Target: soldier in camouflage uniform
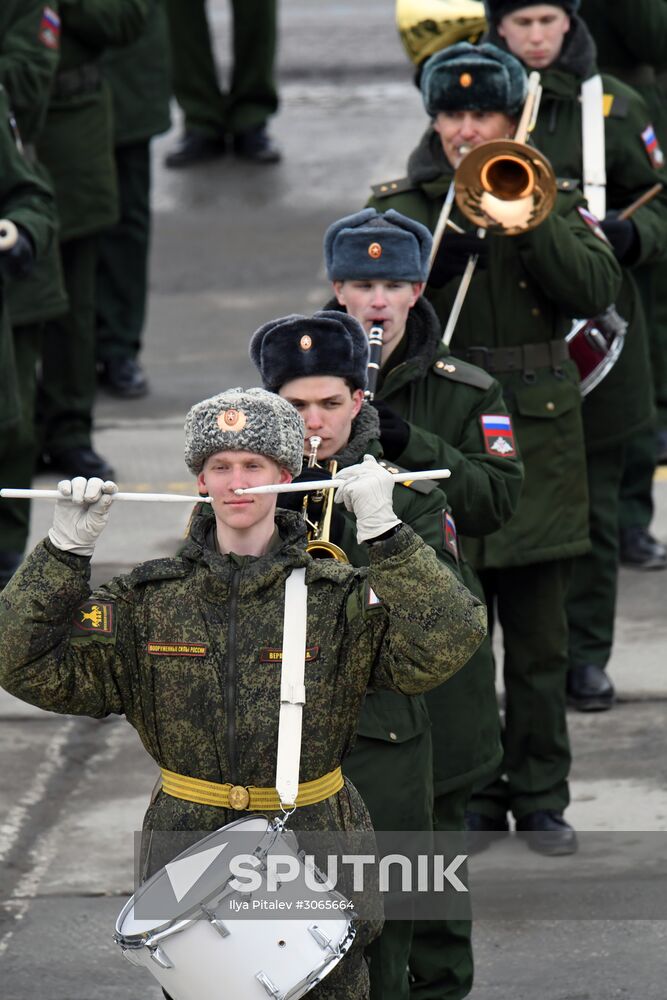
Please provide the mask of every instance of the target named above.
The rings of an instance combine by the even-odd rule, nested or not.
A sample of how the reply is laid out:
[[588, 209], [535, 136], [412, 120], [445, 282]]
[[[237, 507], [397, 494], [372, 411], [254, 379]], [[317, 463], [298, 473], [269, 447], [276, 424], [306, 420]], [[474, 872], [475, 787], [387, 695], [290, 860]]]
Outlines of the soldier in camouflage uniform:
[[[52, 529], [14, 576], [0, 602], [0, 683], [15, 696], [52, 711], [101, 717], [124, 713], [163, 772], [164, 783], [145, 815], [145, 876], [169, 860], [152, 850], [151, 830], [213, 830], [252, 811], [252, 786], [270, 790], [274, 783], [281, 679], [271, 652], [282, 649], [285, 579], [295, 567], [305, 567], [308, 598], [306, 689], [300, 774], [303, 784], [328, 779], [329, 788], [295, 811], [290, 822], [294, 830], [369, 829], [368, 817], [358, 792], [340, 773], [340, 762], [351, 744], [367, 686], [417, 694], [447, 679], [470, 657], [485, 635], [485, 609], [391, 509], [392, 480], [373, 460], [343, 471], [342, 499], [357, 515], [357, 539], [369, 545], [369, 570], [311, 558], [305, 551], [305, 528], [301, 516], [275, 510], [276, 495], [236, 496], [235, 488], [291, 479], [302, 465], [304, 425], [294, 408], [275, 394], [237, 388], [193, 406], [186, 423], [186, 463], [213, 502], [195, 511], [187, 544], [178, 558], [151, 561], [89, 593], [89, 560], [112, 503], [115, 484], [83, 479], [62, 482]], [[312, 996], [356, 1000], [367, 997], [367, 973], [361, 950], [370, 935], [362, 929], [356, 946]], [[176, 794], [169, 781], [186, 775], [192, 787], [204, 778], [208, 793]], [[368, 586], [378, 595], [379, 603], [368, 607]], [[219, 805], [209, 805], [212, 782]]]
[[[304, 450], [308, 458], [313, 436], [320, 437], [316, 464], [311, 467], [306, 459], [297, 481], [331, 478], [333, 461], [337, 470], [358, 463], [369, 453], [393, 472], [396, 467], [382, 460], [378, 412], [364, 399], [368, 359], [368, 337], [359, 323], [345, 313], [324, 311], [310, 317], [291, 316], [262, 327], [254, 336], [249, 351], [266, 387], [287, 399], [303, 415], [306, 431]], [[343, 763], [343, 773], [353, 781], [368, 808], [375, 830], [432, 830], [433, 788], [431, 726], [424, 696], [370, 689], [364, 701], [355, 746]], [[448, 531], [447, 499], [435, 481], [419, 481], [394, 486], [393, 505], [397, 516], [415, 530], [460, 577], [457, 558]], [[413, 924], [410, 920], [388, 920], [379, 938], [366, 950], [370, 962], [371, 1000], [396, 1000], [409, 997], [408, 970]], [[327, 540], [339, 546], [354, 566], [368, 566], [368, 547], [357, 543], [352, 515], [335, 508]], [[419, 279], [428, 263], [429, 233], [421, 245], [415, 240], [394, 271], [395, 280]], [[313, 522], [325, 515], [312, 493], [289, 493], [279, 497], [279, 506], [303, 512]], [[472, 671], [479, 665], [477, 652], [463, 670]], [[394, 782], [390, 795], [382, 779], [389, 772]], [[494, 698], [492, 672], [485, 673]]]
[[[522, 465], [516, 453], [504, 454], [485, 448], [482, 416], [492, 413], [509, 417], [498, 382], [485, 372], [452, 356], [441, 341], [441, 328], [432, 306], [420, 296], [427, 273], [432, 241], [427, 228], [391, 209], [384, 216], [369, 208], [332, 224], [324, 235], [326, 266], [337, 296], [328, 307], [351, 312], [368, 329], [376, 322], [384, 323], [384, 339], [375, 401], [380, 420], [382, 445], [389, 457], [411, 468], [450, 467], [453, 475], [446, 483], [449, 510], [442, 519], [446, 550], [456, 561], [463, 580], [474, 593], [483, 596], [479, 581], [457, 542], [457, 526], [472, 535], [489, 533], [509, 518], [517, 504], [522, 481]], [[387, 695], [367, 702], [362, 717], [362, 738], [347, 766], [353, 780], [366, 773], [362, 794], [368, 787], [377, 799], [386, 756], [393, 750], [392, 740], [402, 739], [406, 789], [415, 788], [407, 773], [421, 774], [424, 786], [434, 785], [433, 823], [438, 830], [463, 830], [465, 809], [474, 783], [495, 770], [502, 756], [490, 641], [486, 641], [450, 684], [429, 692], [424, 698], [426, 713], [419, 714]], [[415, 922], [409, 959], [414, 996], [429, 988], [446, 996], [465, 995], [473, 984], [473, 961], [470, 920]], [[405, 968], [398, 969], [402, 952], [389, 953], [393, 943], [385, 931], [371, 949], [380, 955], [386, 1000], [406, 997]], [[371, 813], [375, 824], [389, 830], [391, 817], [380, 802]], [[420, 756], [425, 720], [432, 722], [433, 754], [426, 745]], [[421, 267], [411, 262], [421, 254]]]

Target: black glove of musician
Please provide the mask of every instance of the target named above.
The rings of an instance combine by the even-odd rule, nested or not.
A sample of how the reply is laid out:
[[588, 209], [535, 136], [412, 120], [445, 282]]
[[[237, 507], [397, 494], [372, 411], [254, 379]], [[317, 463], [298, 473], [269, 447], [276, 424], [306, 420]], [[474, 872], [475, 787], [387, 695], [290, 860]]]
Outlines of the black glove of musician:
[[17, 227], [18, 233], [17, 240], [11, 248], [0, 252], [0, 269], [11, 278], [23, 278], [27, 276], [34, 266], [35, 252], [32, 239], [24, 229]]
[[636, 227], [632, 219], [618, 219], [618, 212], [610, 211], [600, 224], [611, 245], [617, 259], [623, 266], [631, 266], [637, 259], [639, 252], [639, 235]]
[[473, 233], [458, 233], [447, 231], [442, 238], [430, 274], [428, 281], [429, 286], [436, 288], [444, 287], [453, 278], [463, 275], [470, 256], [478, 255], [477, 269], [483, 269], [487, 267], [489, 249], [487, 240], [479, 237]]
[[409, 424], [388, 404], [381, 400], [373, 400], [372, 404], [378, 412], [380, 423], [380, 438], [385, 458], [395, 462], [408, 445], [410, 431]]
[[[301, 512], [303, 508], [303, 501], [307, 494], [306, 492], [294, 492], [288, 493], [278, 494], [278, 506], [282, 508], [298, 512]], [[331, 479], [331, 475], [328, 470], [317, 467], [309, 468], [306, 463], [302, 469], [301, 473], [292, 481], [296, 483], [305, 483]]]

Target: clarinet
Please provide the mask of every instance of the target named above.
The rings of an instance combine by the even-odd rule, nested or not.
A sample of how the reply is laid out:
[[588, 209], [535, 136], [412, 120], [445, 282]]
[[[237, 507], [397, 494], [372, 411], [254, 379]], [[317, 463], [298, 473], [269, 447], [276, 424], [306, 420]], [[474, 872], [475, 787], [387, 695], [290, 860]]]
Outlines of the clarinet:
[[371, 328], [368, 335], [370, 348], [368, 365], [367, 386], [364, 395], [365, 400], [372, 402], [375, 394], [381, 361], [383, 342], [384, 324], [380, 322], [374, 324]]

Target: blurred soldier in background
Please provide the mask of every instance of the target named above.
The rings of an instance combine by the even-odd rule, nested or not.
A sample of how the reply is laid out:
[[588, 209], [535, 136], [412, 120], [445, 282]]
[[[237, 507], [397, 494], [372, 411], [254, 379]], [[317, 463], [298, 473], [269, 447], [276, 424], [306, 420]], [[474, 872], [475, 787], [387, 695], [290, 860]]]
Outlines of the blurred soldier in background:
[[233, 67], [228, 93], [223, 93], [219, 84], [205, 0], [167, 0], [172, 50], [173, 91], [185, 117], [183, 135], [165, 159], [165, 165], [174, 169], [223, 156], [230, 147], [234, 154], [257, 163], [270, 164], [280, 161], [282, 154], [267, 132], [267, 121], [278, 109], [278, 98], [274, 77], [274, 67], [277, 37], [277, 0], [232, 0], [233, 35], [232, 42]]
[[487, 4], [491, 22], [490, 37], [519, 57], [530, 68], [540, 70], [543, 94], [533, 140], [560, 175], [582, 181], [589, 209], [598, 218], [622, 268], [623, 282], [615, 303], [629, 327], [620, 358], [605, 379], [586, 397], [583, 409], [590, 499], [591, 553], [576, 562], [568, 602], [570, 639], [568, 689], [570, 700], [583, 711], [610, 708], [615, 689], [604, 671], [612, 651], [618, 569], [619, 519], [618, 506], [626, 445], [639, 433], [652, 428], [654, 416], [652, 382], [648, 359], [648, 340], [641, 302], [631, 271], [662, 258], [667, 247], [667, 190], [624, 220], [617, 214], [663, 179], [649, 137], [653, 130], [648, 111], [638, 94], [612, 77], [597, 77], [594, 43], [584, 23], [576, 13], [579, 1], [559, 4], [529, 4], [501, 0]]
[[117, 221], [118, 202], [113, 153], [113, 127], [110, 89], [102, 75], [98, 59], [107, 46], [127, 44], [139, 36], [146, 22], [147, 0], [60, 0], [61, 52], [45, 123], [36, 148], [53, 181], [60, 223], [60, 250], [70, 310], [61, 318], [48, 320], [45, 331], [38, 410], [41, 423], [43, 462], [47, 468], [73, 476], [110, 478], [113, 472], [108, 462], [92, 449], [92, 412], [96, 382], [95, 339], [95, 280], [98, 233]]
[[111, 85], [114, 112], [115, 156], [121, 217], [113, 227], [103, 232], [99, 238], [96, 287], [97, 357], [100, 379], [110, 393], [123, 398], [142, 397], [148, 390], [147, 379], [138, 361], [146, 312], [151, 221], [150, 212], [151, 175], [150, 138], [168, 129], [170, 124], [169, 101], [170, 96], [168, 28], [163, 0], [149, 0], [148, 21], [140, 38], [130, 46], [105, 51], [101, 63], [104, 75]]
[[[65, 313], [67, 305], [60, 268], [57, 239], [53, 237], [30, 267], [21, 268], [25, 273], [13, 277], [14, 266], [4, 267], [3, 295], [9, 311], [13, 336], [14, 364], [9, 366], [8, 373], [15, 368], [22, 417], [2, 429], [0, 441], [0, 484], [23, 488], [31, 487], [37, 448], [34, 418], [37, 364], [41, 350], [41, 338], [44, 321]], [[41, 0], [5, 0], [0, 7], [0, 85], [4, 86], [16, 145], [22, 152], [24, 160], [50, 190], [50, 183], [45, 169], [37, 162], [35, 144], [46, 113], [52, 81], [59, 60], [60, 24], [56, 3], [46, 4]], [[5, 584], [21, 561], [28, 537], [30, 502], [26, 500], [4, 500], [0, 506], [0, 587]], [[52, 203], [47, 214], [55, 233], [55, 207]], [[6, 115], [3, 119], [3, 131], [10, 127]]]
[[[651, 427], [628, 442], [625, 459], [625, 470], [621, 487], [620, 522], [620, 561], [642, 569], [658, 569], [667, 567], [667, 548], [650, 535], [649, 529], [653, 515], [652, 483], [655, 465], [667, 463], [667, 258], [636, 270], [635, 275], [647, 315], [652, 376], [657, 414], [657, 432]], [[657, 142], [651, 151], [660, 166], [660, 151], [667, 149], [667, 0], [615, 0], [614, 4], [599, 0], [582, 0], [581, 14], [594, 38], [597, 49], [597, 60], [602, 72], [611, 74], [637, 90], [645, 98]]]

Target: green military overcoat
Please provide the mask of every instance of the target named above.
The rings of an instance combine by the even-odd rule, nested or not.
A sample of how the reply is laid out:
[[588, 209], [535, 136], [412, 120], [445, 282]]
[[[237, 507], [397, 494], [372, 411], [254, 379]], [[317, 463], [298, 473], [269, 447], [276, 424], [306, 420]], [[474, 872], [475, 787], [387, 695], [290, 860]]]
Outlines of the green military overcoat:
[[[520, 347], [526, 344], [545, 344], [563, 338], [570, 326], [569, 316], [593, 316], [616, 298], [621, 272], [608, 244], [594, 233], [578, 211], [585, 203], [575, 190], [559, 190], [554, 211], [536, 229], [515, 237], [488, 235], [488, 267], [476, 271], [453, 336], [452, 349], [455, 354], [474, 348]], [[525, 470], [525, 480], [517, 510], [500, 531], [466, 541], [468, 554], [476, 568], [519, 566], [578, 555], [588, 550], [588, 515], [583, 432], [577, 370], [568, 359], [560, 364], [525, 373], [518, 371], [498, 375], [512, 420]], [[430, 128], [410, 158], [408, 178], [397, 183], [399, 190], [384, 197], [379, 184], [370, 203], [382, 212], [391, 207], [434, 229], [453, 174], [436, 134]], [[460, 282], [457, 277], [440, 290], [426, 289], [442, 323], [446, 322]], [[468, 232], [472, 225], [455, 209], [451, 218]]]
[[[623, 268], [623, 283], [615, 299], [618, 310], [630, 325], [621, 356], [609, 375], [587, 396], [583, 408], [587, 448], [594, 450], [627, 440], [648, 425], [653, 417], [652, 394], [644, 389], [651, 384], [647, 337], [634, 281], [627, 268]], [[569, 179], [579, 186], [582, 182], [582, 148], [580, 91], [582, 82], [597, 72], [594, 44], [582, 20], [573, 15], [572, 26], [557, 64], [540, 74], [543, 92], [537, 124], [532, 134], [532, 141], [549, 159], [558, 175]], [[605, 133], [608, 210], [622, 210], [657, 182], [667, 182], [667, 177], [653, 166], [642, 139], [642, 133], [650, 123], [648, 110], [637, 94], [619, 81], [602, 74], [606, 102]], [[653, 262], [664, 254], [667, 247], [667, 186], [662, 194], [632, 215], [639, 237], [639, 252], [633, 268]], [[489, 40], [503, 44], [492, 32]]]
[[[8, 219], [26, 230], [33, 242], [38, 260], [47, 253], [55, 236], [56, 222], [55, 204], [50, 189], [37, 175], [17, 148], [14, 134], [10, 125], [10, 111], [7, 92], [0, 84], [0, 217]], [[6, 284], [4, 277], [0, 277], [0, 429], [4, 431], [21, 418], [21, 402], [19, 397], [14, 359], [14, 351], [7, 304]]]

